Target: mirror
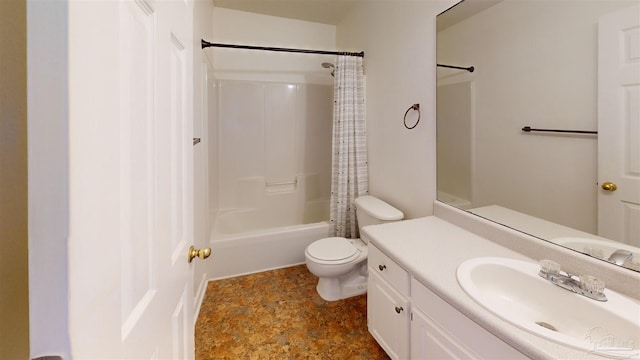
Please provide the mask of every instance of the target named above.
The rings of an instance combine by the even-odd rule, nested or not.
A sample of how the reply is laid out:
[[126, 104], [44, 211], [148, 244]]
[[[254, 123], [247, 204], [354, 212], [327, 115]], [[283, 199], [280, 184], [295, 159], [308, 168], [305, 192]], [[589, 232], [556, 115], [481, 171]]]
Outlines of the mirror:
[[[438, 200], [545, 240], [640, 271], [640, 199], [629, 201], [625, 229], [614, 229], [627, 235], [623, 239], [605, 235], [604, 226], [614, 227], [611, 219], [598, 218], [598, 203], [603, 203], [602, 197], [611, 197], [598, 181], [603, 168], [601, 151], [615, 146], [598, 125], [598, 87], [606, 82], [598, 79], [598, 24], [603, 15], [627, 11], [636, 1], [612, 1], [464, 0], [438, 16], [437, 51], [437, 170]], [[628, 184], [640, 192], [640, 128], [638, 116], [634, 115], [629, 123], [637, 128], [627, 129], [628, 136], [624, 142], [631, 143], [627, 161], [635, 171], [635, 182]], [[630, 93], [631, 109], [638, 108], [639, 88], [635, 82]], [[638, 43], [640, 31], [637, 25], [626, 37]], [[629, 48], [635, 57], [635, 66], [640, 66], [637, 44]], [[576, 132], [525, 131], [526, 125], [533, 129], [580, 131]]]

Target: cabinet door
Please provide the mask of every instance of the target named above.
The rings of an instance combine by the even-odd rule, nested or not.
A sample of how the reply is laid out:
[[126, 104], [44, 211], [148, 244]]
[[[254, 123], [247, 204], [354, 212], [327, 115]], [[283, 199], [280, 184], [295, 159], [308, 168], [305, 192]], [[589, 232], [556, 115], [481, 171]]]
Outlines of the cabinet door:
[[368, 289], [367, 310], [368, 325], [369, 331], [392, 359], [407, 359], [409, 346], [409, 302], [373, 271], [369, 271]]
[[412, 309], [410, 329], [411, 335], [410, 341], [411, 347], [411, 359], [479, 359], [479, 357], [468, 349], [440, 327], [421, 311], [417, 309]]
[[411, 284], [412, 307], [411, 336], [411, 352], [413, 360], [432, 359], [528, 359], [528, 358], [480, 326], [460, 312], [426, 287], [413, 278]]

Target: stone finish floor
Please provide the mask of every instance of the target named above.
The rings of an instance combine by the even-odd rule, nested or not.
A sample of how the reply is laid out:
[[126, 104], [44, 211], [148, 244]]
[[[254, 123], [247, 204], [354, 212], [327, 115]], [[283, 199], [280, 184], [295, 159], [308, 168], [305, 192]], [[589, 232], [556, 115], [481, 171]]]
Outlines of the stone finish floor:
[[367, 331], [366, 314], [366, 295], [332, 302], [323, 301], [315, 290], [317, 278], [307, 271], [305, 264], [261, 273], [209, 282], [197, 322], [195, 332], [196, 360], [217, 359], [390, 359]]

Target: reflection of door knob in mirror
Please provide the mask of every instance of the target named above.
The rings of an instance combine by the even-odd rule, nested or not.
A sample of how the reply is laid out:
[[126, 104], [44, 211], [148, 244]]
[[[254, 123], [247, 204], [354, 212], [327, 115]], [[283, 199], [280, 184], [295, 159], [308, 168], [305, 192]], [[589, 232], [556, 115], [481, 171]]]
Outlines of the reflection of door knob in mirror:
[[612, 192], [617, 190], [617, 185], [611, 182], [607, 181], [608, 182], [604, 182], [601, 187], [602, 189], [608, 191], [612, 191]]
[[188, 262], [191, 263], [195, 257], [200, 257], [198, 258], [204, 259], [208, 258], [211, 254], [211, 248], [197, 249], [192, 245], [189, 249], [188, 254]]

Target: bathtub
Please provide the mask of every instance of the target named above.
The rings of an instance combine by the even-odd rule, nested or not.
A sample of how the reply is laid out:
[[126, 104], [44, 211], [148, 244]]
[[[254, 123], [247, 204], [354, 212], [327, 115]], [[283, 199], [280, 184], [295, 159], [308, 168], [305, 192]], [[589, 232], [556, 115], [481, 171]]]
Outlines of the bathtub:
[[[307, 246], [314, 241], [329, 236], [329, 221], [318, 221], [304, 224], [292, 225], [266, 212], [258, 211], [254, 209], [237, 209], [216, 214], [212, 222], [213, 226], [209, 244], [212, 250], [212, 259], [208, 273], [211, 280], [220, 279], [302, 264], [305, 260], [304, 252]], [[328, 204], [317, 204], [316, 207], [328, 206]], [[328, 211], [326, 216], [320, 216], [328, 219]]]

